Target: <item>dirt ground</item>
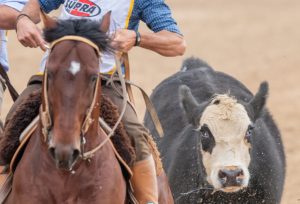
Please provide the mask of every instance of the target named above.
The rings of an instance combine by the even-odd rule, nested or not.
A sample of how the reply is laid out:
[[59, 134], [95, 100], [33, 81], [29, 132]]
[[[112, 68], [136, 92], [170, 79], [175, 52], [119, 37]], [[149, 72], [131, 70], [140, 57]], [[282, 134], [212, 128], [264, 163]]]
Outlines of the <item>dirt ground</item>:
[[[300, 13], [300, 0], [220, 0], [167, 0], [186, 39], [188, 47], [185, 56], [174, 58], [161, 57], [157, 54], [135, 47], [130, 54], [132, 70], [132, 80], [143, 87], [150, 95], [152, 89], [163, 79], [178, 71], [183, 59], [190, 56], [197, 56], [209, 62], [216, 69], [228, 73], [241, 81], [255, 93], [261, 81], [266, 80], [270, 83], [270, 96], [268, 102], [268, 106], [281, 130], [287, 158], [287, 172], [284, 195], [282, 203], [287, 204], [300, 203], [300, 134], [300, 89], [298, 84], [300, 77]], [[9, 47], [11, 66], [10, 76], [18, 91], [22, 91], [31, 75], [37, 72], [42, 53], [37, 49], [22, 48], [16, 40], [14, 31], [9, 33], [10, 41]], [[141, 95], [137, 94], [137, 107], [142, 119], [144, 108]], [[6, 114], [12, 103], [7, 92], [2, 117]]]

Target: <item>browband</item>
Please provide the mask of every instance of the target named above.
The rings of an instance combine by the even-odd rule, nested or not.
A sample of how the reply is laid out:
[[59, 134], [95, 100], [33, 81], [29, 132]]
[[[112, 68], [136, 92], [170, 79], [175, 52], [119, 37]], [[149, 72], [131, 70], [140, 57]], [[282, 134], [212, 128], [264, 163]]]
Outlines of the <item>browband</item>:
[[98, 56], [100, 56], [100, 51], [98, 46], [90, 40], [86, 38], [78, 36], [70, 35], [66, 35], [68, 36], [65, 36], [56, 40], [51, 43], [50, 48], [51, 49], [58, 43], [62, 41], [69, 40], [71, 40], [83, 42], [89, 45], [94, 48], [97, 52]]

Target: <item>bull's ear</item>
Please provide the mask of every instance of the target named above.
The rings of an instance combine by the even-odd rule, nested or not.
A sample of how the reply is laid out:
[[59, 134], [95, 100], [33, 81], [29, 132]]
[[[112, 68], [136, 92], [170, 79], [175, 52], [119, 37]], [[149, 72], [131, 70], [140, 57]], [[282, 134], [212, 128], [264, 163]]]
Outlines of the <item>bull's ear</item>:
[[179, 88], [179, 94], [180, 104], [184, 111], [189, 123], [190, 123], [196, 127], [200, 126], [199, 125], [201, 113], [203, 112], [203, 106], [198, 103], [192, 94], [190, 89], [189, 87], [185, 85], [181, 85]]
[[107, 12], [103, 17], [100, 25], [100, 31], [104, 32], [105, 33], [109, 30], [111, 17], [111, 11]]
[[57, 21], [46, 14], [42, 11], [40, 13], [42, 21], [44, 25], [44, 28], [47, 29], [52, 29], [57, 27]]
[[251, 116], [254, 121], [259, 118], [261, 114], [266, 103], [266, 102], [268, 95], [268, 91], [269, 87], [267, 82], [262, 82], [260, 85], [258, 92], [255, 95], [251, 100], [248, 105], [248, 108], [249, 106]]

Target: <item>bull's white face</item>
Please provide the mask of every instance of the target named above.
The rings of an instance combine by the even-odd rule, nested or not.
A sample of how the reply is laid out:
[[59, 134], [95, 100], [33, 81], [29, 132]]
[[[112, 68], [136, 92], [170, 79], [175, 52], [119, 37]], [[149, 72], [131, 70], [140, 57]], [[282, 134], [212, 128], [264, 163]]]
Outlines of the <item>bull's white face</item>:
[[226, 95], [217, 95], [208, 106], [204, 110], [200, 120], [201, 144], [201, 150], [203, 157], [203, 162], [207, 175], [207, 181], [217, 190], [221, 190], [225, 192], [235, 192], [247, 186], [250, 178], [248, 167], [250, 162], [250, 145], [249, 141], [251, 134], [252, 127], [250, 119], [243, 105], [239, 104], [236, 100]]

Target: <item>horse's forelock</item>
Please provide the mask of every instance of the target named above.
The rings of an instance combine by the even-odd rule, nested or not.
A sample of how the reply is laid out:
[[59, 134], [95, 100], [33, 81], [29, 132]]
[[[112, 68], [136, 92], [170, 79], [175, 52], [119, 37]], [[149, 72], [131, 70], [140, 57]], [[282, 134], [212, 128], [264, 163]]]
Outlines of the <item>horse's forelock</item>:
[[56, 40], [65, 36], [71, 35], [80, 36], [86, 38], [90, 40], [98, 46], [101, 51], [109, 52], [113, 52], [113, 49], [110, 44], [111, 43], [111, 39], [108, 34], [101, 31], [100, 28], [100, 22], [84, 19], [73, 19], [69, 20], [59, 20], [57, 26], [57, 27], [49, 29], [44, 29], [44, 36], [46, 41], [50, 43]]

